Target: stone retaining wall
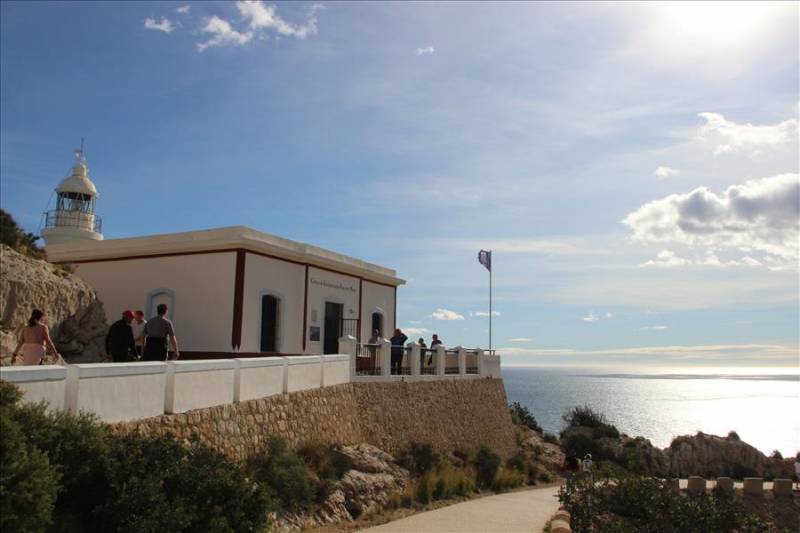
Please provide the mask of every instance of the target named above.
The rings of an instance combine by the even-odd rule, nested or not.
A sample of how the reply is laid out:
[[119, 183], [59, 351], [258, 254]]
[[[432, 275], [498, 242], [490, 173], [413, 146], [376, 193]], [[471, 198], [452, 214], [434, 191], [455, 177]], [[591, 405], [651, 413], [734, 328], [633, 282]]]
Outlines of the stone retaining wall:
[[187, 439], [194, 434], [203, 442], [220, 451], [233, 460], [243, 460], [264, 450], [267, 438], [271, 435], [284, 436], [292, 446], [313, 440], [329, 443], [349, 444], [368, 443], [393, 453], [413, 441], [431, 443], [439, 452], [448, 453], [458, 447], [474, 447], [484, 443], [506, 458], [517, 449], [502, 379], [485, 378], [470, 380], [423, 382], [351, 383], [278, 395], [226, 405], [116, 424], [112, 426], [117, 433], [133, 432], [148, 435], [172, 434]]

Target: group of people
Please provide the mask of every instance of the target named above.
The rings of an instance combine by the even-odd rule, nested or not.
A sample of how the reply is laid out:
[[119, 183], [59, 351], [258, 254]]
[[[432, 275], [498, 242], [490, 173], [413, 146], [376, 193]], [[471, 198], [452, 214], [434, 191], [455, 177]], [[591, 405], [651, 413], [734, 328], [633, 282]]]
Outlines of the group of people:
[[111, 325], [105, 340], [106, 352], [114, 362], [132, 362], [137, 360], [150, 361], [166, 361], [169, 357], [170, 348], [174, 354], [172, 358], [176, 359], [180, 357], [177, 339], [172, 322], [166, 318], [168, 310], [167, 304], [159, 304], [156, 309], [157, 315], [146, 321], [141, 310], [134, 311], [126, 310], [122, 313], [122, 318]]
[[[399, 328], [394, 330], [393, 336], [389, 340], [391, 344], [391, 374], [402, 374], [402, 363], [404, 352], [405, 344], [408, 338]], [[422, 355], [422, 364], [425, 364], [425, 358], [426, 350], [433, 350], [439, 345], [443, 344], [437, 334], [433, 334], [429, 349], [425, 342], [424, 338], [420, 337], [417, 342], [420, 347]], [[382, 339], [379, 330], [375, 329], [367, 344], [375, 346], [380, 344]], [[432, 354], [427, 354], [428, 359], [427, 364], [432, 364]]]
[[575, 475], [579, 472], [590, 472], [593, 465], [592, 455], [587, 452], [581, 461], [576, 455], [570, 455], [566, 457], [564, 462], [561, 467], [562, 475], [570, 482], [573, 480]]
[[[176, 360], [179, 356], [178, 345], [172, 322], [166, 318], [168, 307], [161, 303], [157, 308], [157, 316], [145, 321], [143, 312], [127, 310], [122, 313], [122, 318], [111, 325], [105, 340], [106, 352], [114, 362], [132, 362], [137, 360], [154, 361], [167, 361], [170, 346]], [[24, 365], [42, 365], [48, 350], [59, 359], [60, 356], [51, 338], [45, 313], [38, 309], [34, 309], [26, 325], [21, 329], [16, 347], [13, 353], [11, 364], [15, 364], [21, 352]]]

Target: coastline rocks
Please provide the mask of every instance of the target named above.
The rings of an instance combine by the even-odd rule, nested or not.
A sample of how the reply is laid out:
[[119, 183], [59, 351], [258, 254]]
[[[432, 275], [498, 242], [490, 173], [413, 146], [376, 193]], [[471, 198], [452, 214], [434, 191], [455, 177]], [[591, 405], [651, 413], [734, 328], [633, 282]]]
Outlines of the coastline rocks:
[[675, 438], [665, 452], [669, 462], [668, 475], [675, 477], [684, 477], [695, 475], [707, 477], [728, 476], [735, 478], [751, 476], [768, 477], [772, 472], [772, 461], [757, 449], [740, 440], [735, 434], [723, 437], [698, 432], [695, 436], [682, 436]]
[[[92, 287], [76, 276], [46, 261], [29, 258], [2, 244], [0, 248], [0, 358], [0, 364], [8, 365], [15, 347], [19, 331], [26, 323], [32, 309], [41, 308], [47, 315], [52, 338], [58, 350], [67, 361], [75, 363], [101, 361], [105, 359], [105, 348], [104, 344], [107, 327], [103, 306]], [[60, 363], [53, 357], [49, 355], [46, 364]]]

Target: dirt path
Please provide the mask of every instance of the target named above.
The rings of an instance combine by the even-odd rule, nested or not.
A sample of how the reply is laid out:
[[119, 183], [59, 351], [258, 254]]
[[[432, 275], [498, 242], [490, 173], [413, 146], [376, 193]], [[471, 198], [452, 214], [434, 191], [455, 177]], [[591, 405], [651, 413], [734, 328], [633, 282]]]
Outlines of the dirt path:
[[557, 486], [553, 486], [485, 497], [418, 514], [375, 527], [363, 530], [370, 533], [402, 532], [406, 533], [447, 532], [509, 532], [540, 532], [547, 521], [558, 508]]

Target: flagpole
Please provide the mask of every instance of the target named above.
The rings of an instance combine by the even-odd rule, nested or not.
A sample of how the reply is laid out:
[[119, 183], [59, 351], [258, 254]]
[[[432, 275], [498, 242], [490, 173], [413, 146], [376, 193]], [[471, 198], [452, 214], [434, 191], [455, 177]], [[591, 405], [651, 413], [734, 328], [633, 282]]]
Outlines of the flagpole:
[[[489, 351], [491, 354], [492, 346], [492, 318], [493, 314], [492, 305], [492, 270], [490, 267], [489, 272], [490, 277], [489, 290], [489, 320], [490, 324], [489, 335]], [[491, 250], [490, 252], [490, 258], [491, 256]]]

